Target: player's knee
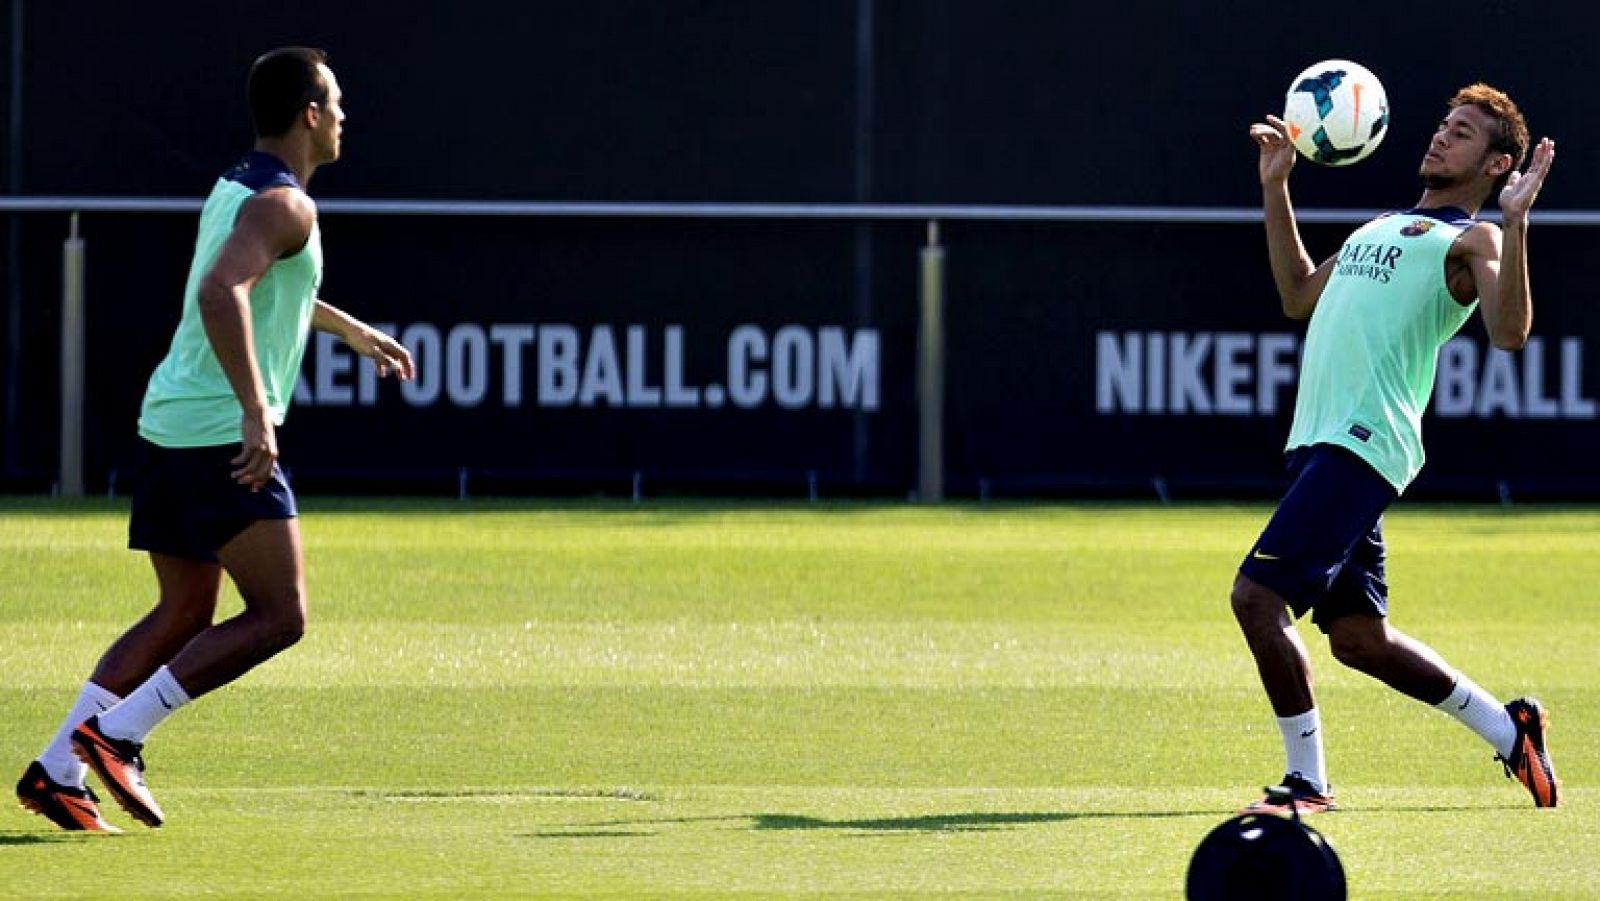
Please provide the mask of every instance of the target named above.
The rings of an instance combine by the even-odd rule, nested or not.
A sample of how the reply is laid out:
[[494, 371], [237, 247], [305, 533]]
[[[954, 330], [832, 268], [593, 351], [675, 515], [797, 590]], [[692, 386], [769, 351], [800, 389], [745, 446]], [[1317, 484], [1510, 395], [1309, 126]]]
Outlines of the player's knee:
[[270, 638], [276, 650], [284, 650], [299, 642], [305, 633], [307, 624], [304, 606], [299, 604], [273, 620]]
[[184, 609], [178, 616], [181, 627], [195, 635], [209, 627], [216, 621], [215, 603], [209, 606], [198, 605]]
[[270, 655], [295, 645], [305, 634], [307, 621], [304, 601], [297, 589], [291, 596], [287, 596], [270, 605], [256, 605], [256, 638]]
[[167, 629], [195, 634], [213, 624], [218, 598], [215, 586], [202, 586], [171, 588], [163, 585], [163, 591], [152, 611], [151, 617]]
[[1231, 595], [1231, 606], [1237, 622], [1247, 632], [1257, 628], [1279, 628], [1284, 608], [1283, 602], [1275, 593], [1241, 574], [1236, 578]]
[[304, 616], [286, 618], [276, 623], [271, 635], [271, 640], [276, 650], [280, 651], [288, 648], [299, 642], [305, 633], [306, 625]]
[[1361, 631], [1335, 630], [1329, 636], [1329, 645], [1332, 656], [1343, 665], [1362, 672], [1369, 671], [1382, 656], [1386, 648], [1385, 643], [1380, 636]]
[[182, 637], [192, 637], [210, 626], [214, 619], [215, 605], [202, 604], [171, 603], [164, 599], [153, 610], [150, 619], [164, 634]]

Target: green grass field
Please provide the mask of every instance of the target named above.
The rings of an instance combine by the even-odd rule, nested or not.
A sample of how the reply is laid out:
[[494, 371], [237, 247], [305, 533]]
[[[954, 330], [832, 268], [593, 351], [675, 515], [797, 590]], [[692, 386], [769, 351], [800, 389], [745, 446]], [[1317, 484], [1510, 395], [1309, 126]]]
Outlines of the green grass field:
[[[1226, 603], [1234, 568], [1268, 514], [1266, 506], [1000, 505], [925, 508], [874, 504], [343, 502], [304, 501], [313, 624], [301, 645], [173, 717], [150, 738], [149, 776], [170, 821], [147, 831], [109, 804], [124, 837], [69, 835], [12, 805], [0, 814], [0, 897], [368, 897], [928, 895], [1180, 898], [1188, 857], [1203, 835], [1282, 772], [1280, 740]], [[1478, 739], [1452, 720], [1337, 666], [1309, 623], [1332, 776], [1345, 809], [1313, 821], [1342, 855], [1354, 898], [1600, 897], [1600, 677], [1600, 509], [1420, 508], [1404, 504], [1387, 519], [1395, 621], [1504, 698], [1531, 691], [1548, 703], [1565, 806], [1538, 812]], [[104, 646], [152, 600], [153, 580], [142, 557], [124, 550], [124, 507], [0, 498], [0, 764], [17, 773], [39, 751]]]

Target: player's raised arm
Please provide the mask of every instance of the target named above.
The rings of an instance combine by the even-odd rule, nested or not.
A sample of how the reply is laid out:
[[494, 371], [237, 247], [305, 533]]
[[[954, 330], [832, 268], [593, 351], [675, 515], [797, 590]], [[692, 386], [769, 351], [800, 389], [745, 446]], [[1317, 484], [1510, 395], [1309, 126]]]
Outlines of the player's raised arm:
[[1521, 349], [1530, 334], [1533, 313], [1527, 254], [1528, 215], [1553, 163], [1556, 147], [1550, 138], [1543, 138], [1535, 147], [1526, 173], [1511, 172], [1499, 196], [1504, 225], [1500, 233], [1482, 227], [1473, 231], [1485, 234], [1464, 236], [1474, 241], [1468, 248], [1468, 259], [1481, 303], [1481, 310], [1488, 335], [1496, 347], [1508, 350]]
[[1297, 152], [1289, 137], [1286, 124], [1279, 117], [1268, 115], [1265, 122], [1252, 124], [1248, 133], [1260, 150], [1259, 174], [1263, 192], [1264, 215], [1272, 274], [1286, 315], [1294, 319], [1308, 318], [1314, 310], [1332, 267], [1332, 258], [1317, 267], [1307, 252], [1299, 234], [1288, 189], [1288, 176], [1295, 163]]

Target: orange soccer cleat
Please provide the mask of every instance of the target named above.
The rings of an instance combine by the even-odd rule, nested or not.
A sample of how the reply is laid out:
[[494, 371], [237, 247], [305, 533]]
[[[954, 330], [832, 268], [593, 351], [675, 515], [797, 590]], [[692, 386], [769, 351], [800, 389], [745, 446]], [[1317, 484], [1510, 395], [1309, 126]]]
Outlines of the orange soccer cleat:
[[45, 817], [64, 830], [117, 833], [121, 830], [102, 819], [97, 804], [98, 799], [90, 789], [70, 786], [55, 782], [36, 759], [25, 771], [17, 785], [17, 796], [21, 807]]
[[1548, 715], [1538, 700], [1531, 698], [1518, 698], [1505, 705], [1516, 727], [1517, 734], [1509, 757], [1495, 756], [1503, 764], [1507, 777], [1515, 777], [1526, 787], [1532, 796], [1536, 807], [1558, 807], [1559, 784], [1545, 742], [1545, 733], [1548, 723]]
[[1284, 777], [1279, 790], [1269, 789], [1266, 796], [1242, 808], [1239, 814], [1265, 814], [1288, 815], [1292, 812], [1302, 815], [1324, 812], [1338, 809], [1330, 788], [1319, 791], [1298, 774], [1292, 773]]
[[92, 717], [77, 727], [72, 736], [74, 753], [96, 773], [113, 797], [131, 816], [150, 827], [159, 827], [163, 821], [163, 813], [148, 788], [143, 777], [144, 763], [141, 756], [142, 744], [108, 737], [100, 729], [98, 717]]

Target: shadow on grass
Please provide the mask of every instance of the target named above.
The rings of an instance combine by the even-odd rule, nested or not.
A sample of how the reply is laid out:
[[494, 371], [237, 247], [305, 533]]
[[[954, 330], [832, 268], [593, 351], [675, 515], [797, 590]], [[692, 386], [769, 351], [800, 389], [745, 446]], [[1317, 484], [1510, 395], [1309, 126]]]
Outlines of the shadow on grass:
[[20, 832], [0, 832], [0, 846], [14, 846], [70, 842], [101, 839], [108, 836], [102, 833], [80, 832], [48, 832], [42, 833]]
[[1148, 819], [1210, 816], [1214, 811], [1104, 812], [977, 812], [884, 818], [830, 819], [789, 814], [763, 813], [745, 815], [627, 819], [572, 824], [571, 828], [522, 834], [526, 838], [592, 838], [649, 836], [659, 834], [654, 830], [641, 831], [639, 827], [663, 827], [696, 823], [745, 823], [753, 831], [832, 830], [857, 833], [972, 832], [990, 831], [1030, 825], [1100, 819]]
[[634, 838], [655, 836], [655, 832], [631, 830], [608, 831], [604, 830], [587, 830], [583, 831], [552, 831], [529, 833], [524, 833], [519, 837], [538, 839], [578, 839], [601, 838]]
[[[745, 824], [753, 831], [831, 830], [862, 834], [989, 832], [1033, 825], [1092, 820], [1129, 820], [1191, 818], [1224, 819], [1225, 812], [1209, 808], [1197, 810], [1142, 811], [1103, 811], [969, 812], [897, 817], [836, 819], [779, 813], [619, 819], [574, 823], [567, 828], [520, 834], [522, 838], [558, 839], [565, 838], [631, 838], [657, 836], [662, 828], [701, 823]], [[1400, 805], [1369, 808], [1366, 813], [1450, 813], [1522, 809], [1525, 805]]]
[[1054, 823], [1091, 819], [1133, 819], [1189, 817], [1197, 814], [1187, 811], [1158, 812], [978, 812], [951, 814], [932, 814], [919, 816], [836, 820], [787, 814], [756, 814], [749, 817], [755, 830], [819, 830], [823, 829], [874, 832], [950, 832], [983, 831], [1026, 825]]
[[387, 801], [409, 801], [413, 802], [474, 800], [489, 801], [520, 799], [589, 799], [635, 801], [652, 801], [657, 799], [648, 792], [627, 788], [606, 789], [574, 788], [550, 789], [451, 789], [389, 790], [355, 789], [348, 792], [353, 796], [363, 798], [375, 798]]

